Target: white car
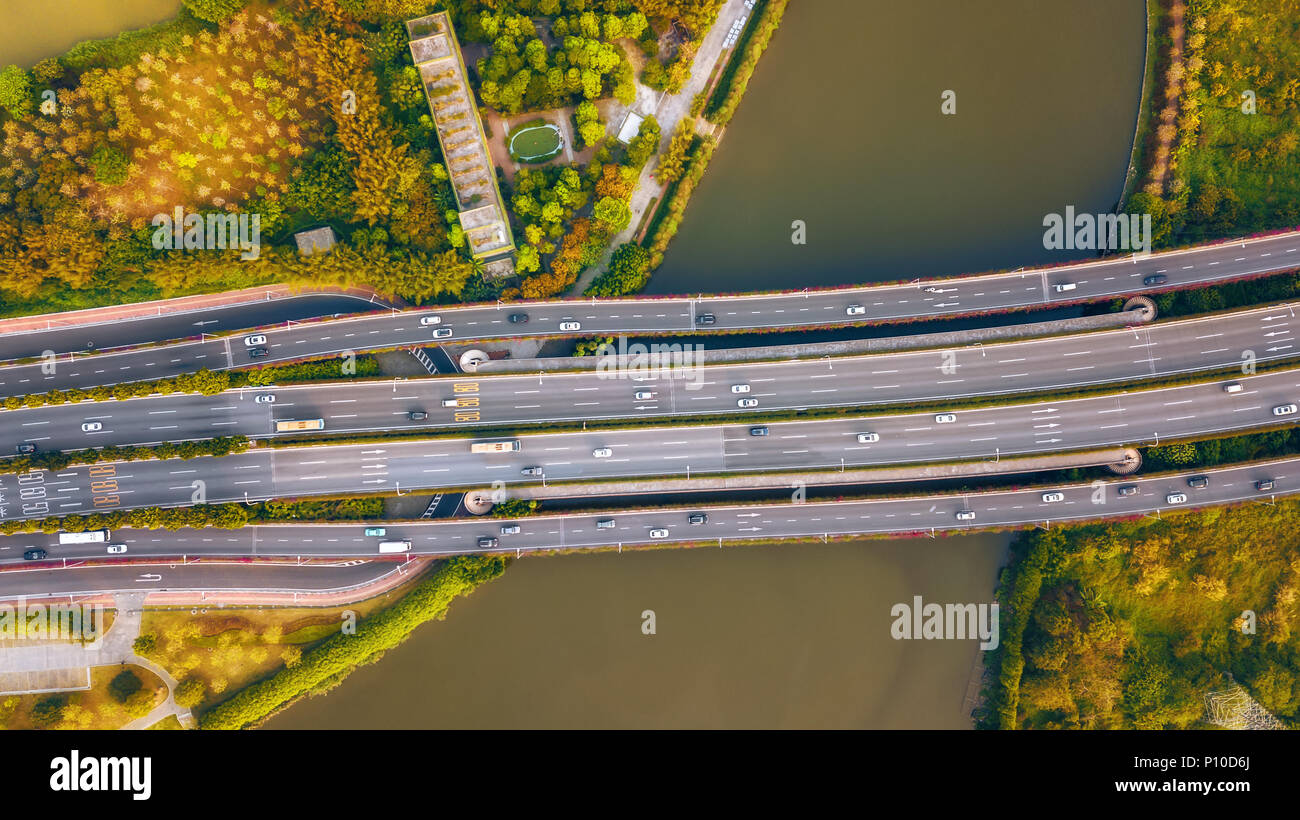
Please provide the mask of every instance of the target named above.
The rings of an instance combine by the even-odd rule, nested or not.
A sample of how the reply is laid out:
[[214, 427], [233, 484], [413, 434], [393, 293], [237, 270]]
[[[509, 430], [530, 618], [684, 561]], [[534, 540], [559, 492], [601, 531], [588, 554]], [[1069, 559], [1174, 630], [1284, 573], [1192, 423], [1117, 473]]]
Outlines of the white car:
[[939, 288], [932, 286], [926, 286], [923, 290], [928, 293], [939, 293], [941, 292]]
[[846, 314], [850, 316], [864, 315], [866, 313], [865, 306], [855, 304], [847, 307], [846, 310]]
[[127, 544], [110, 544], [107, 548], [107, 554], [123, 554], [127, 552]]
[[102, 429], [102, 422], [86, 422], [81, 425], [81, 430], [84, 432], [94, 432]]
[[1054, 286], [1055, 291], [1059, 293], [1072, 291], [1077, 288], [1077, 283], [1068, 282], [1066, 283], [1059, 283]]
[[1236, 382], [1231, 382], [1224, 385], [1224, 392], [1229, 393], [1235, 393], [1242, 392], [1243, 388], [1241, 384]]
[[634, 396], [635, 400], [649, 400], [653, 398], [653, 393], [649, 391], [637, 391]]
[[873, 443], [878, 442], [880, 438], [879, 434], [872, 432], [868, 433], [861, 433], [857, 435], [857, 441], [860, 443]]
[[956, 416], [953, 414], [939, 414], [935, 416], [935, 423], [943, 424], [944, 423], [952, 423], [956, 421]]
[[759, 403], [757, 399], [749, 398], [745, 399], [739, 399], [736, 405], [740, 408], [752, 408], [757, 407]]
[[593, 457], [598, 458], [610, 458], [613, 454], [612, 449], [608, 448], [600, 448], [592, 450]]
[[960, 521], [967, 521], [974, 520], [976, 516], [975, 512], [970, 510], [961, 510], [956, 513], [956, 519]]
[[255, 403], [275, 403], [275, 394], [259, 394], [254, 399]]
[[581, 324], [576, 321], [561, 321], [558, 328], [562, 331], [577, 331], [581, 329]]
[[1060, 492], [1049, 492], [1042, 494], [1041, 499], [1043, 503], [1053, 503], [1063, 501], [1065, 496]]
[[669, 533], [667, 529], [657, 528], [649, 531], [649, 537], [659, 539], [668, 537]]
[[1187, 496], [1182, 493], [1171, 493], [1166, 496], [1166, 502], [1169, 504], [1180, 504], [1186, 502]]
[[429, 315], [420, 318], [419, 322], [421, 326], [437, 325], [442, 323], [442, 317], [438, 315]]
[[1282, 416], [1294, 414], [1297, 412], [1297, 405], [1293, 404], [1286, 404], [1274, 407], [1272, 412], [1276, 416]]
[[730, 389], [733, 394], [742, 394], [751, 392], [751, 386], [745, 382], [741, 384], [732, 385]]
[[453, 330], [450, 328], [439, 328], [432, 333], [432, 338], [437, 339], [450, 338], [453, 334]]
[[267, 337], [263, 335], [249, 335], [242, 340], [247, 347], [254, 347], [264, 345], [267, 343]]

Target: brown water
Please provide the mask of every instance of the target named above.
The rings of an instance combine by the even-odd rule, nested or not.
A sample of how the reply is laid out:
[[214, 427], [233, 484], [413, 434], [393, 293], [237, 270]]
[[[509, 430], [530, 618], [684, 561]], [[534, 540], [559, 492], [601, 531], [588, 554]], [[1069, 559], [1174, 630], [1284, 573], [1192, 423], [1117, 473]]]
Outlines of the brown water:
[[[1143, 69], [1145, 18], [1141, 0], [979, 0], [795, 0], [760, 64], [649, 291], [655, 293], [786, 289], [981, 271], [1076, 258], [1078, 251], [1047, 251], [1042, 247], [1043, 217], [1073, 204], [1079, 213], [1111, 212], [1121, 193], [1135, 127]], [[807, 222], [807, 245], [791, 244], [792, 220]], [[940, 114], [941, 93], [956, 91], [957, 115]]]
[[[376, 665], [359, 669], [327, 696], [304, 701], [271, 720], [268, 728], [578, 728], [762, 727], [965, 728], [971, 723], [961, 707], [978, 649], [973, 641], [896, 641], [890, 637], [890, 607], [918, 595], [935, 602], [989, 602], [1009, 537], [978, 534], [959, 538], [802, 544], [527, 558], [514, 562], [503, 577], [453, 604], [445, 621], [427, 624]], [[655, 611], [656, 635], [641, 633], [642, 612]]]
[[180, 0], [0, 0], [0, 17], [4, 22], [0, 29], [0, 65], [15, 64], [28, 68], [46, 57], [57, 57], [81, 41], [114, 36], [124, 31], [148, 26], [173, 18], [181, 8]]

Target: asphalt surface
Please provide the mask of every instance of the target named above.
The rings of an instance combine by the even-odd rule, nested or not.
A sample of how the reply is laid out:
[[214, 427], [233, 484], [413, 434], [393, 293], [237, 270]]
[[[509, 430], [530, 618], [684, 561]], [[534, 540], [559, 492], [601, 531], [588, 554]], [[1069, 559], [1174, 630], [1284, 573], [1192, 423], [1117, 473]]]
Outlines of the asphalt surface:
[[[1235, 379], [1242, 391], [1228, 394], [1223, 383], [1196, 384], [1075, 399], [967, 409], [953, 405], [951, 422], [932, 412], [762, 424], [768, 435], [756, 436], [750, 423], [520, 435], [520, 452], [472, 454], [469, 439], [454, 438], [256, 450], [226, 457], [88, 465], [51, 473], [0, 476], [0, 520], [136, 507], [190, 505], [200, 496], [208, 503], [274, 498], [474, 486], [503, 488], [523, 482], [622, 479], [779, 470], [815, 470], [891, 464], [917, 464], [1148, 443], [1180, 437], [1245, 430], [1300, 420], [1300, 414], [1276, 417], [1274, 407], [1300, 401], [1300, 370], [1288, 370]], [[878, 442], [859, 442], [862, 433], [877, 433]], [[530, 467], [541, 468], [541, 476], [522, 475]]]
[[0, 361], [38, 357], [51, 350], [56, 353], [83, 352], [198, 336], [201, 332], [216, 333], [290, 320], [346, 315], [387, 309], [361, 297], [344, 294], [318, 293], [288, 296], [265, 301], [201, 309], [152, 317], [72, 326], [63, 325], [55, 313], [47, 330], [5, 334], [0, 334]]
[[[202, 368], [217, 369], [384, 348], [520, 336], [576, 336], [812, 327], [890, 319], [928, 319], [1131, 295], [1300, 268], [1300, 231], [1270, 237], [1139, 257], [1121, 257], [1060, 267], [934, 280], [909, 284], [776, 294], [523, 303], [412, 311], [294, 325], [261, 331], [270, 355], [251, 360], [242, 336], [86, 357], [71, 355], [84, 344], [60, 352], [68, 359], [49, 373], [38, 364], [0, 368], [0, 397], [166, 377]], [[0, 337], [0, 356], [6, 356], [5, 344], [30, 349], [30, 342], [14, 342], [19, 333]], [[1143, 279], [1158, 274], [1168, 277], [1166, 284], [1146, 286]], [[696, 320], [705, 313], [714, 316], [715, 324], [701, 326]], [[441, 324], [422, 326], [421, 317], [439, 316]], [[510, 323], [509, 315], [526, 313], [528, 323]], [[436, 329], [451, 329], [450, 339], [434, 339]], [[1056, 292], [1055, 286], [1069, 282], [1077, 287], [1067, 292]], [[851, 305], [862, 306], [863, 314], [850, 316], [846, 312]], [[561, 330], [563, 322], [578, 322], [578, 330]]]
[[[1189, 474], [1008, 491], [856, 501], [700, 507], [708, 515], [706, 523], [691, 525], [687, 516], [696, 509], [624, 511], [536, 517], [513, 520], [487, 518], [388, 524], [383, 539], [363, 535], [364, 524], [257, 526], [238, 530], [116, 531], [112, 541], [127, 544], [131, 557], [228, 556], [376, 557], [379, 540], [410, 540], [412, 555], [589, 548], [656, 543], [734, 543], [755, 539], [944, 532], [1146, 514], [1248, 500], [1264, 503], [1300, 492], [1300, 459], [1286, 459], [1268, 463], [1201, 472], [1210, 480], [1207, 488], [1189, 488]], [[0, 563], [20, 563], [22, 550], [38, 546], [50, 552], [46, 564], [104, 557], [104, 545], [57, 545], [54, 535], [35, 534], [0, 537]], [[1254, 483], [1269, 478], [1277, 484], [1273, 491], [1260, 492]], [[1120, 486], [1138, 487], [1137, 494], [1120, 497]], [[27, 586], [35, 590], [46, 577], [33, 576]], [[957, 520], [961, 511], [974, 512], [974, 520]], [[496, 545], [478, 546], [478, 538], [496, 539]], [[1059, 492], [1060, 500], [1044, 500], [1048, 491]], [[596, 521], [614, 521], [612, 528], [597, 528]], [[1185, 495], [1185, 501], [1170, 501], [1173, 493]], [[517, 525], [519, 533], [502, 532]], [[1, 582], [11, 573], [0, 573]]]
[[[679, 368], [656, 373], [648, 366], [598, 372], [445, 378], [243, 389], [211, 397], [189, 394], [0, 411], [0, 453], [12, 453], [21, 442], [48, 450], [200, 439], [224, 435], [273, 436], [275, 421], [321, 418], [331, 433], [453, 428], [491, 424], [542, 424], [593, 419], [627, 419], [746, 412], [736, 404], [742, 398], [756, 399], [759, 411], [908, 403], [1071, 388], [1241, 366], [1247, 351], [1255, 363], [1285, 359], [1297, 355], [1295, 306], [1283, 305], [1196, 319], [1068, 336], [941, 350], [807, 360]], [[429, 413], [426, 421], [410, 421], [411, 410]], [[85, 423], [100, 423], [100, 430], [82, 431]], [[258, 396], [274, 396], [274, 403], [257, 403]], [[732, 393], [738, 385], [749, 385], [749, 393]], [[445, 408], [442, 402], [454, 399], [459, 405]]]
[[[88, 564], [69, 558], [67, 568], [61, 559], [0, 573], [0, 598], [45, 595], [87, 595], [117, 592], [157, 592], [190, 590], [212, 592], [243, 591], [325, 592], [365, 585], [394, 571], [394, 563], [386, 561], [342, 561], [330, 566], [312, 565], [298, 566], [282, 564], [216, 563], [129, 562]], [[143, 538], [150, 533], [144, 531], [137, 534]]]

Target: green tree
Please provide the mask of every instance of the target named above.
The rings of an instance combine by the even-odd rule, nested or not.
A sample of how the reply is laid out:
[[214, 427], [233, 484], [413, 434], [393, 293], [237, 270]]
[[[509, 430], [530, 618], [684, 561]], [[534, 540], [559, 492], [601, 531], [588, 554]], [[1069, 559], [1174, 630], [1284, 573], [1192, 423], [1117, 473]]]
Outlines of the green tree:
[[132, 670], [124, 669], [111, 680], [108, 686], [108, 691], [111, 697], [119, 703], [126, 703], [129, 698], [141, 689], [143, 685], [139, 677]]
[[28, 72], [16, 65], [10, 64], [0, 71], [0, 107], [6, 108], [14, 118], [20, 119], [26, 116], [33, 108], [32, 91], [32, 80]]
[[130, 168], [130, 164], [126, 155], [113, 145], [102, 144], [96, 148], [89, 161], [97, 182], [106, 185], [120, 185], [128, 180]]
[[208, 22], [219, 23], [242, 9], [246, 4], [247, 0], [183, 0], [183, 5], [197, 18]]
[[203, 699], [206, 693], [206, 685], [201, 679], [194, 677], [184, 679], [177, 685], [174, 694], [174, 701], [181, 707], [191, 709], [198, 705]]

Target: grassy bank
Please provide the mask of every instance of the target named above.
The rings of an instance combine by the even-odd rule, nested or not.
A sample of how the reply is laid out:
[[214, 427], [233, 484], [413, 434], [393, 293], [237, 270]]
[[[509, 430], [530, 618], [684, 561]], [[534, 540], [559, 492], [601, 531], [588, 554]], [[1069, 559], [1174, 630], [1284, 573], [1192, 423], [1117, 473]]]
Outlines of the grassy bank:
[[199, 716], [200, 729], [238, 729], [256, 726], [302, 697], [327, 691], [337, 685], [357, 667], [374, 662], [385, 652], [403, 643], [417, 627], [430, 620], [443, 618], [452, 601], [457, 597], [468, 594], [480, 585], [501, 575], [508, 563], [504, 557], [473, 556], [452, 558], [436, 567], [432, 573], [401, 600], [390, 608], [358, 623], [355, 635], [337, 634], [302, 656], [301, 661], [243, 690]]
[[778, 28], [789, 0], [758, 0], [750, 19], [705, 109], [705, 117], [718, 125], [727, 125], [739, 104], [760, 58]]

